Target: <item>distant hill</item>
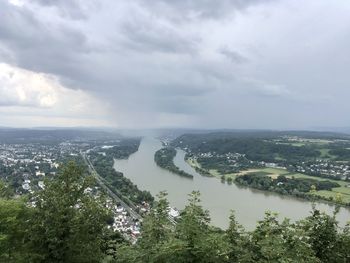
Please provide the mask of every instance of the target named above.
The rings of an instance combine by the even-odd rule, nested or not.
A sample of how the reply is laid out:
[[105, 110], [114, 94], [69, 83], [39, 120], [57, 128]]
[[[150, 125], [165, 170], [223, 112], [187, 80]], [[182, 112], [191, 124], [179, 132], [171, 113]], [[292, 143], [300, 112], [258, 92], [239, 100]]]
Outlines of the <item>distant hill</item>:
[[117, 139], [121, 138], [121, 134], [114, 132], [99, 131], [89, 130], [61, 129], [43, 130], [45, 129], [32, 129], [10, 128], [0, 128], [0, 143], [13, 143], [50, 142], [56, 142], [70, 140], [77, 141], [106, 140], [110, 140]]
[[203, 138], [208, 139], [214, 139], [218, 138], [223, 139], [228, 138], [226, 139], [235, 138], [266, 138], [266, 139], [284, 136], [296, 136], [305, 138], [334, 139], [350, 139], [350, 134], [334, 132], [305, 131], [285, 131], [263, 130], [221, 130], [216, 131], [208, 131], [200, 133], [185, 133], [177, 138], [177, 141], [184, 137], [202, 140]]
[[326, 131], [340, 133], [350, 134], [350, 127], [315, 127], [314, 130], [319, 131]]

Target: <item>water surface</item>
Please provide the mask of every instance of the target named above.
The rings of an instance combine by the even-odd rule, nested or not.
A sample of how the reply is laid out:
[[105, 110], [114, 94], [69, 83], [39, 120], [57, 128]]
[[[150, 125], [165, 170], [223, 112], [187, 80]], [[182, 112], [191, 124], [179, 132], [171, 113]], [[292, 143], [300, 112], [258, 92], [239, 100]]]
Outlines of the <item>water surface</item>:
[[[195, 190], [200, 190], [202, 203], [204, 208], [209, 210], [212, 220], [213, 225], [224, 228], [228, 226], [230, 211], [234, 210], [238, 221], [248, 229], [253, 229], [258, 221], [264, 217], [264, 212], [268, 210], [279, 213], [281, 218], [287, 217], [296, 220], [306, 217], [310, 213], [311, 207], [311, 202], [287, 196], [283, 196], [273, 193], [260, 191], [239, 187], [234, 184], [230, 185], [221, 183], [220, 179], [214, 178], [204, 177], [200, 175], [189, 165], [184, 160], [185, 152], [179, 149], [173, 162], [183, 170], [194, 175], [193, 179], [179, 176], [157, 166], [154, 161], [154, 153], [162, 147], [161, 142], [156, 139], [147, 137], [142, 139], [139, 150], [126, 160], [116, 160], [114, 165], [115, 169], [121, 172], [141, 189], [150, 191], [154, 195], [165, 189], [168, 193], [168, 198], [171, 205], [179, 209], [183, 209], [187, 202], [188, 194]], [[350, 218], [350, 209], [341, 209], [338, 218], [343, 226]], [[327, 212], [331, 213], [335, 208], [331, 205], [320, 203], [318, 208]]]

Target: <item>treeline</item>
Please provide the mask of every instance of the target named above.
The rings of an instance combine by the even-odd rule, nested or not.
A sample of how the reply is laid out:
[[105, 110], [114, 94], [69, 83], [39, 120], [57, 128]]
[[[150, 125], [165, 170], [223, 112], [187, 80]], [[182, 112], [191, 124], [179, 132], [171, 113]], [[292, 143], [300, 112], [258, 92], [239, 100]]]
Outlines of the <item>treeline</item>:
[[149, 191], [142, 191], [134, 184], [127, 178], [123, 176], [123, 173], [119, 172], [114, 169], [114, 159], [123, 159], [127, 158], [132, 154], [138, 151], [140, 143], [140, 138], [131, 138], [129, 139], [124, 139], [118, 142], [118, 145], [110, 148], [100, 150], [106, 154], [101, 154], [100, 152], [90, 151], [89, 156], [91, 162], [99, 175], [103, 178], [105, 182], [110, 188], [113, 191], [121, 197], [126, 203], [130, 203], [130, 202], [139, 204], [144, 201], [152, 203], [154, 199]]
[[122, 135], [112, 132], [102, 131], [86, 130], [64, 129], [50, 130], [44, 129], [40, 129], [4, 128], [0, 128], [0, 143], [17, 143], [21, 144], [36, 143], [44, 144], [59, 143], [63, 141], [73, 141], [78, 142], [89, 141], [112, 140], [116, 140], [122, 138]]
[[[114, 169], [114, 158], [110, 155], [104, 156], [100, 154], [91, 152], [89, 156], [90, 160], [97, 172], [105, 181], [112, 191], [115, 191], [116, 194], [122, 194], [121, 198], [127, 203], [129, 203], [129, 200], [135, 203], [139, 204], [144, 201], [152, 203], [154, 199], [149, 191], [142, 191], [134, 184], [127, 178], [123, 176], [123, 173], [119, 172]], [[127, 156], [123, 154], [119, 156]]]
[[182, 212], [176, 226], [171, 223], [168, 216], [169, 205], [165, 193], [161, 193], [149, 214], [144, 219], [139, 240], [134, 244], [127, 243], [118, 233], [113, 232], [109, 226], [113, 223], [113, 217], [106, 205], [106, 199], [102, 193], [91, 194], [87, 189], [95, 187], [94, 179], [85, 175], [80, 167], [70, 162], [56, 177], [45, 182], [46, 187], [28, 199], [14, 199], [7, 186], [0, 184], [0, 262], [17, 263], [87, 263], [152, 263], [200, 263], [229, 263], [238, 262], [245, 263], [258, 262], [262, 263], [277, 262], [336, 263], [350, 261], [350, 227], [339, 228], [336, 218], [340, 208], [336, 208], [333, 215], [324, 214], [313, 207], [309, 217], [294, 223], [286, 219], [280, 222], [275, 214], [268, 212], [263, 220], [257, 222], [256, 228], [252, 231], [246, 231], [236, 220], [232, 213], [228, 229], [224, 230], [211, 226], [209, 214], [201, 206], [199, 192], [194, 192], [190, 195], [188, 204]]
[[327, 153], [331, 155], [337, 156], [336, 159], [337, 160], [350, 160], [350, 149], [338, 148], [336, 149], [332, 149]]
[[309, 217], [294, 224], [287, 219], [279, 223], [276, 214], [266, 213], [265, 218], [257, 223], [256, 229], [252, 231], [246, 231], [236, 220], [232, 213], [228, 229], [222, 230], [211, 226], [208, 212], [203, 209], [200, 204], [199, 193], [193, 192], [190, 196], [188, 205], [184, 209], [176, 226], [170, 223], [167, 214], [168, 203], [163, 193], [154, 209], [144, 221], [140, 240], [134, 245], [126, 244], [118, 247], [115, 258], [116, 262], [158, 262], [162, 263], [193, 262], [218, 262], [240, 262], [244, 263], [257, 262], [265, 263], [276, 262], [302, 262], [315, 263], [325, 262], [329, 263], [350, 262], [350, 252], [348, 248], [350, 244], [350, 230], [348, 226], [343, 229], [339, 228], [335, 216], [338, 211], [337, 209], [332, 217], [313, 208]]
[[135, 153], [138, 149], [140, 144], [140, 139], [138, 138], [132, 138], [130, 139], [125, 139], [119, 142], [118, 145], [108, 149], [105, 149], [104, 152], [108, 155], [114, 157], [112, 158], [120, 159], [124, 159], [128, 158], [131, 154]]
[[288, 160], [288, 162], [294, 162], [307, 159], [320, 157], [321, 155], [320, 151], [309, 146], [294, 146], [286, 144], [278, 144], [274, 142], [259, 138], [216, 138], [217, 137], [211, 138], [210, 135], [207, 139], [204, 135], [199, 136], [199, 138], [192, 140], [193, 136], [190, 136], [191, 140], [184, 135], [174, 141], [173, 144], [178, 147], [188, 147], [192, 153], [208, 153], [208, 152], [220, 154], [235, 153], [245, 154], [247, 159], [254, 161], [276, 162], [280, 162], [284, 160]]
[[[338, 183], [327, 180], [319, 180], [304, 178], [288, 178], [282, 174], [275, 179], [273, 179], [269, 176], [259, 172], [255, 173], [254, 172], [235, 177], [235, 182], [243, 186], [248, 186], [256, 189], [276, 192], [285, 195], [290, 195], [307, 199], [325, 199], [318, 196], [311, 195], [313, 191], [327, 190], [330, 191], [336, 187], [341, 187]], [[333, 199], [329, 201], [338, 201]]]
[[174, 163], [174, 159], [176, 155], [176, 149], [175, 149], [171, 147], [166, 147], [159, 150], [155, 153], [154, 159], [157, 165], [172, 172], [184, 177], [193, 178], [193, 175], [190, 174], [178, 168]]
[[15, 198], [7, 186], [0, 182], [0, 262], [13, 263], [41, 263], [48, 262], [52, 263], [67, 262], [102, 262], [114, 242], [120, 242], [121, 238], [120, 234], [112, 232], [108, 226], [108, 222], [113, 222], [112, 214], [106, 207], [106, 200], [103, 195], [92, 195], [88, 190], [94, 188], [95, 184], [93, 178], [86, 175], [83, 168], [71, 162], [61, 170], [57, 176], [45, 181], [45, 189], [37, 192], [30, 196]]
[[193, 167], [197, 173], [201, 174], [201, 175], [209, 177], [213, 177], [213, 175], [207, 170], [197, 166]]
[[[243, 170], [262, 167], [263, 166], [256, 163], [253, 163], [245, 157], [241, 156], [236, 159], [234, 164], [230, 163], [230, 160], [226, 158], [228, 157], [223, 156], [217, 157], [218, 156], [215, 156], [211, 157], [197, 157], [197, 161], [201, 166], [204, 170], [209, 170], [213, 169], [218, 171], [221, 174], [237, 173]], [[190, 153], [189, 156], [191, 156]]]

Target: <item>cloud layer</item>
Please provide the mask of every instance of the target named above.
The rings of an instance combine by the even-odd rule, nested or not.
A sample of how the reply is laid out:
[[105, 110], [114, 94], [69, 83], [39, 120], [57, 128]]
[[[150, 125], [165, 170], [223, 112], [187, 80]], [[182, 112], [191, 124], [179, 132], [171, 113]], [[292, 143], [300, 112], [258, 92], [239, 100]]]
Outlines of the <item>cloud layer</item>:
[[[4, 112], [17, 106], [17, 117], [21, 116], [21, 108], [30, 108], [34, 111], [31, 117], [39, 123], [44, 113], [40, 109], [46, 108], [44, 116], [51, 115], [57, 118], [73, 116], [75, 121], [97, 125], [103, 124], [121, 127], [148, 127], [179, 126], [217, 128], [306, 128], [314, 126], [343, 126], [350, 121], [347, 98], [350, 94], [348, 87], [350, 80], [347, 70], [350, 65], [349, 55], [350, 33], [349, 1], [343, 0], [334, 3], [324, 0], [313, 0], [305, 2], [286, 0], [234, 0], [212, 1], [181, 0], [177, 1], [163, 0], [148, 1], [144, 0], [120, 1], [75, 0], [69, 1], [13, 0], [0, 2], [0, 66], [0, 109]], [[82, 93], [100, 109], [93, 113], [91, 118], [83, 111], [72, 113], [71, 108], [80, 108]], [[78, 96], [74, 101], [62, 99], [70, 92], [70, 96]], [[57, 107], [63, 101], [73, 104], [65, 107]]]

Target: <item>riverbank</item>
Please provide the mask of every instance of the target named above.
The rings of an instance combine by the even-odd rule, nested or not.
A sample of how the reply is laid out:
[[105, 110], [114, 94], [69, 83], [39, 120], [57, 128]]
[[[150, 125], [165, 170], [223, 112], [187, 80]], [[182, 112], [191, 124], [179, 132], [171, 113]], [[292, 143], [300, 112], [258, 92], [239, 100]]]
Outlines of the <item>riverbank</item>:
[[[241, 187], [234, 184], [230, 185], [222, 183], [215, 177], [202, 176], [193, 169], [184, 159], [186, 153], [182, 150], [178, 150], [174, 160], [175, 165], [186, 172], [194, 175], [193, 179], [177, 176], [167, 170], [160, 168], [154, 161], [154, 153], [163, 147], [160, 141], [151, 137], [145, 137], [142, 140], [138, 151], [130, 156], [128, 159], [119, 160], [115, 160], [114, 168], [122, 173], [142, 190], [149, 190], [154, 197], [160, 192], [166, 190], [168, 193], [168, 199], [171, 206], [183, 210], [187, 203], [188, 196], [193, 190], [200, 191], [203, 208], [208, 210], [212, 219], [211, 225], [224, 229], [228, 228], [230, 211], [234, 210], [238, 221], [248, 230], [254, 229], [257, 221], [262, 220], [266, 211], [278, 212], [280, 219], [289, 218], [294, 222], [310, 215], [311, 207], [311, 202], [301, 199], [271, 192], [255, 190], [251, 188]], [[348, 220], [350, 217], [350, 209], [341, 208], [340, 212], [337, 217], [343, 227]], [[334, 210], [334, 206], [321, 202], [317, 202], [317, 208], [331, 215]]]
[[[287, 195], [294, 196], [308, 200], [314, 200], [323, 201], [328, 203], [341, 205], [346, 207], [350, 207], [350, 187], [348, 182], [337, 180], [333, 180], [326, 178], [321, 178], [313, 176], [297, 173], [290, 172], [284, 169], [274, 168], [259, 168], [250, 169], [242, 171], [238, 173], [221, 174], [216, 170], [207, 170], [203, 169], [199, 163], [193, 158], [186, 158], [186, 162], [197, 171], [202, 175], [214, 177], [221, 180], [221, 182], [227, 182], [230, 184], [234, 182], [241, 186], [251, 187], [255, 189], [271, 192], [274, 192], [283, 195]], [[240, 180], [236, 180], [238, 176], [248, 175], [250, 174], [260, 174], [264, 176], [267, 176], [273, 180], [275, 180], [280, 176], [284, 176], [288, 179], [294, 178], [302, 180], [303, 179], [321, 181], [328, 181], [335, 184], [338, 184], [338, 187], [335, 187], [330, 190], [319, 190], [311, 191], [307, 193], [291, 193], [279, 191], [275, 191], [267, 190], [254, 184], [243, 184]]]
[[155, 152], [154, 159], [155, 163], [160, 167], [178, 175], [192, 179], [193, 179], [193, 175], [182, 170], [177, 167], [174, 163], [174, 159], [176, 155], [176, 151], [174, 148], [170, 147], [165, 147]]
[[231, 178], [233, 181], [236, 177], [238, 175], [234, 173], [224, 174], [219, 173], [218, 171], [213, 169], [209, 170], [203, 169], [199, 163], [195, 159], [191, 158], [185, 158], [185, 161], [194, 169], [200, 174], [204, 176], [215, 177], [219, 179], [222, 179], [222, 176], [225, 176], [225, 178]]

